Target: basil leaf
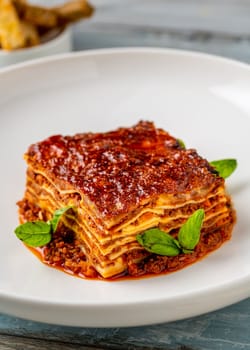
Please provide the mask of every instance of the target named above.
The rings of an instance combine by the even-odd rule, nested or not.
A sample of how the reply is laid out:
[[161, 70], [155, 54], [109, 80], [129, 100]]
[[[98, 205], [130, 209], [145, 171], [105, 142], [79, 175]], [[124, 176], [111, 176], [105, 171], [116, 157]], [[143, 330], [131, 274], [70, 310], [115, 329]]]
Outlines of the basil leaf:
[[191, 250], [190, 250], [183, 248], [182, 251], [184, 254], [191, 254], [195, 251]]
[[141, 238], [144, 246], [151, 246], [151, 245], [156, 243], [165, 244], [175, 244], [174, 242], [174, 238], [170, 235], [167, 233], [163, 231], [158, 228], [154, 228], [143, 231], [145, 232], [141, 235], [137, 235], [142, 237]]
[[177, 141], [179, 145], [182, 149], [186, 149], [186, 147], [184, 141], [180, 139], [177, 139]]
[[178, 240], [176, 239], [174, 239], [174, 241], [177, 247], [181, 249], [181, 246]]
[[51, 241], [52, 237], [52, 233], [56, 231], [59, 222], [63, 214], [73, 206], [68, 206], [63, 208], [62, 208], [55, 211], [53, 216], [51, 220], [47, 222], [41, 221], [27, 222], [19, 226], [15, 229], [15, 233], [18, 238], [28, 245], [34, 247], [39, 247], [47, 244]]
[[219, 174], [221, 177], [226, 178], [230, 176], [233, 173], [237, 166], [237, 160], [235, 159], [225, 159], [221, 160], [218, 160], [212, 161], [211, 160], [210, 165], [212, 165]]
[[52, 224], [41, 221], [38, 221], [34, 222], [27, 222], [23, 224], [18, 226], [15, 230], [15, 232], [16, 236], [26, 244], [33, 247], [37, 247], [45, 245], [50, 242], [52, 236], [51, 235], [51, 225]]
[[59, 222], [61, 218], [65, 212], [72, 208], [72, 206], [66, 206], [66, 207], [59, 209], [55, 211], [53, 216], [51, 220], [50, 219], [50, 224], [51, 222], [53, 232], [55, 232], [57, 229]]
[[144, 236], [142, 235], [138, 235], [140, 234], [136, 235], [136, 238], [138, 242], [141, 246], [144, 246], [144, 241], [142, 237]]
[[180, 249], [176, 246], [160, 244], [153, 244], [150, 249], [146, 249], [148, 250], [153, 253], [154, 253], [158, 255], [169, 256], [176, 256], [180, 254]]
[[172, 236], [165, 232], [157, 228], [147, 229], [143, 234], [136, 236], [137, 241], [148, 251], [156, 254], [170, 256], [175, 256], [179, 254], [180, 250], [177, 244], [176, 245], [176, 241]]
[[179, 231], [178, 236], [178, 240], [181, 246], [186, 250], [193, 250], [198, 243], [200, 239], [200, 232], [205, 214], [204, 210], [203, 209], [199, 209], [194, 212], [182, 226]]

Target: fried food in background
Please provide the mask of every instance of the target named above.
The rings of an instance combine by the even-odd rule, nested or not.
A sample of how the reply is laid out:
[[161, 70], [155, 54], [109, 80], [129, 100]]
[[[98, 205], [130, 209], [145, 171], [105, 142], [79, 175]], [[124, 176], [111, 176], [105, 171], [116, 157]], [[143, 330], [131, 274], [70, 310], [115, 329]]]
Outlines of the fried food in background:
[[36, 27], [32, 24], [26, 21], [21, 21], [21, 26], [22, 30], [25, 40], [25, 47], [35, 46], [36, 45], [40, 44], [40, 39], [38, 31]]
[[42, 26], [48, 28], [53, 28], [57, 26], [58, 24], [58, 19], [56, 13], [55, 14], [53, 10], [48, 9], [38, 6], [27, 4], [29, 3], [22, 2], [19, 0], [14, 0], [13, 2], [17, 10], [20, 17], [21, 18], [25, 21], [31, 23], [36, 26]]
[[17, 12], [14, 6], [10, 0], [0, 0], [0, 43], [2, 48], [8, 50], [16, 49], [25, 46], [25, 39], [20, 20], [18, 16]]
[[71, 23], [90, 17], [94, 13], [94, 8], [85, 0], [73, 0], [65, 3], [60, 6], [50, 8], [46, 8], [29, 4], [26, 0], [0, 0], [0, 48], [7, 50], [11, 50], [33, 46], [45, 41], [44, 38], [48, 38], [51, 37], [50, 32], [52, 33], [59, 32]]
[[64, 4], [61, 6], [53, 8], [58, 17], [60, 24], [66, 25], [66, 24], [78, 21], [79, 20], [86, 17], [86, 18], [91, 16], [92, 15], [94, 10], [92, 6], [91, 6], [84, 0], [76, 0]]

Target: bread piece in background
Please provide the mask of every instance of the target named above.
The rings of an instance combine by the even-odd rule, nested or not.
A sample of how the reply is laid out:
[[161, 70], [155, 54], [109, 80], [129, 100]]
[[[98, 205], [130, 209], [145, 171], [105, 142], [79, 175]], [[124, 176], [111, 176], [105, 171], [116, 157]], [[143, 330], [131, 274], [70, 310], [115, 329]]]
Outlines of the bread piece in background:
[[52, 7], [48, 8], [31, 4], [26, 0], [0, 0], [0, 48], [8, 50], [12, 50], [25, 47], [30, 47], [54, 38], [57, 35], [69, 24], [91, 16], [95, 9], [85, 0], [69, 0], [68, 2], [64, 2], [61, 6]]
[[59, 23], [62, 25], [66, 25], [70, 23], [75, 22], [81, 19], [89, 17], [93, 14], [94, 10], [94, 8], [85, 0], [73, 0], [65, 3], [60, 6], [54, 7], [53, 9], [57, 15], [58, 17]]
[[0, 0], [0, 38], [1, 48], [7, 50], [11, 50], [21, 48], [25, 46], [25, 38], [22, 29], [21, 22], [18, 16], [15, 8], [10, 0]]
[[21, 24], [21, 26], [25, 40], [25, 47], [29, 47], [38, 45], [39, 43], [40, 45], [40, 39], [38, 31], [36, 27], [32, 24], [28, 22], [22, 21]]
[[47, 28], [53, 28], [58, 26], [58, 18], [56, 13], [52, 10], [48, 8], [43, 7], [29, 4], [26, 2], [22, 0], [13, 0], [13, 2], [21, 19], [32, 24], [36, 26], [39, 26]]
[[45, 28], [53, 28], [66, 25], [70, 23], [75, 22], [81, 19], [89, 17], [93, 14], [94, 8], [85, 0], [74, 0], [66, 2], [59, 6], [48, 8], [43, 7], [30, 4], [24, 0], [12, 0], [17, 10], [20, 17], [27, 22], [31, 23], [37, 26]]

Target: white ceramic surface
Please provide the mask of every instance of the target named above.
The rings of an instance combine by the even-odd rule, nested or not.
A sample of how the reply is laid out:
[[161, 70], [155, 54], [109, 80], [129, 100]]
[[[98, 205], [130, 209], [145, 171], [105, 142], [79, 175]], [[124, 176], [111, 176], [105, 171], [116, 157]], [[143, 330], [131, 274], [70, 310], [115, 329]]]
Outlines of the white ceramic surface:
[[[200, 54], [160, 49], [135, 48], [92, 51], [47, 58], [5, 69], [0, 74], [0, 161], [1, 167], [0, 196], [1, 230], [0, 243], [1, 247], [0, 262], [0, 311], [22, 317], [39, 321], [70, 325], [102, 327], [141, 325], [176, 320], [211, 311], [241, 300], [250, 295], [250, 217], [249, 213], [250, 183], [249, 153], [250, 147], [250, 68], [246, 65], [224, 59]], [[154, 120], [158, 127], [162, 127], [183, 140], [187, 147], [197, 148], [201, 154], [211, 160], [232, 157], [238, 160], [238, 169], [227, 181], [228, 191], [232, 195], [238, 217], [232, 240], [203, 260], [178, 272], [159, 277], [115, 282], [93, 281], [76, 278], [44, 265], [19, 242], [12, 232], [18, 223], [16, 201], [22, 197], [25, 181], [25, 166], [22, 155], [30, 144], [53, 134], [69, 134], [88, 131], [105, 131], [121, 126], [131, 126], [140, 119]]]
[[0, 68], [25, 61], [43, 57], [48, 56], [70, 52], [72, 48], [71, 37], [71, 29], [66, 29], [59, 34], [54, 38], [48, 41], [37, 46], [21, 49], [11, 51], [1, 50], [0, 48]]

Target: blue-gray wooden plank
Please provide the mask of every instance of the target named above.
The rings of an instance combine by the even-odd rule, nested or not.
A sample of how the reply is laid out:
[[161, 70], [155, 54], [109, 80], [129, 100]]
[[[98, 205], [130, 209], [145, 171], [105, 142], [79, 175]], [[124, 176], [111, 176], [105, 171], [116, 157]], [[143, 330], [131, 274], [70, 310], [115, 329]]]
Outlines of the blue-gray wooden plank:
[[96, 9], [96, 13], [89, 22], [89, 27], [98, 23], [105, 23], [109, 24], [146, 26], [160, 28], [182, 30], [200, 30], [218, 33], [218, 32], [245, 35], [249, 35], [250, 31], [249, 14], [250, 4], [248, 0], [162, 0], [90, 0]]
[[76, 31], [73, 37], [75, 50], [122, 47], [136, 47], [140, 46], [149, 47], [157, 47], [170, 48], [203, 52], [237, 60], [247, 63], [250, 63], [250, 39], [212, 36], [203, 35], [202, 33], [194, 33], [190, 34], [180, 33], [158, 32], [143, 32], [137, 31], [129, 33], [125, 31], [121, 32], [113, 29], [105, 30], [99, 29], [99, 30], [83, 32]]
[[241, 302], [220, 310], [193, 318], [164, 324], [129, 328], [92, 328], [70, 327], [45, 324], [24, 320], [0, 314], [0, 341], [2, 336], [28, 337], [37, 340], [47, 340], [50, 346], [53, 343], [55, 347], [57, 342], [67, 343], [77, 345], [94, 346], [107, 349], [161, 349], [178, 350], [182, 349], [205, 350], [250, 350], [250, 298]]
[[250, 23], [249, 19], [250, 9], [250, 0], [244, 0], [153, 0], [91, 0], [96, 8], [96, 14], [89, 20], [83, 21], [74, 27], [74, 46], [76, 50], [108, 47], [127, 46], [154, 46], [175, 48], [200, 51], [224, 56], [250, 63]]

